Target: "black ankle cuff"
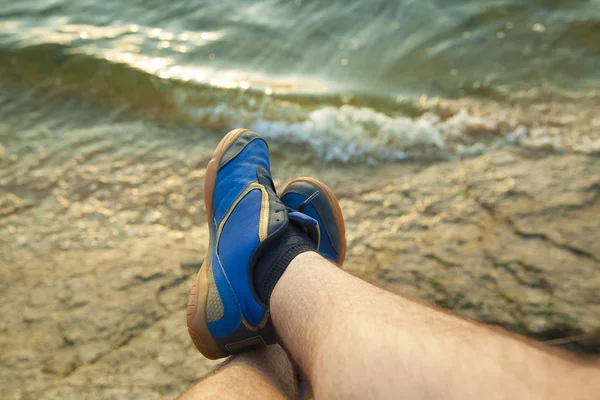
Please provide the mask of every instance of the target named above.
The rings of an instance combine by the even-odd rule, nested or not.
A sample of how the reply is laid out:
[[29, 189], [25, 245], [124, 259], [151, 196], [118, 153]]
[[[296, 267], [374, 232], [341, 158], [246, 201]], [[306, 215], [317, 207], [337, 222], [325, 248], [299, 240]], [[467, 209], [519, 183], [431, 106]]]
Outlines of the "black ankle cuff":
[[258, 296], [264, 304], [269, 305], [271, 295], [275, 286], [293, 259], [300, 254], [309, 251], [316, 251], [315, 245], [304, 233], [301, 228], [290, 222], [290, 229], [281, 238], [277, 240], [259, 261], [254, 273], [254, 285]]

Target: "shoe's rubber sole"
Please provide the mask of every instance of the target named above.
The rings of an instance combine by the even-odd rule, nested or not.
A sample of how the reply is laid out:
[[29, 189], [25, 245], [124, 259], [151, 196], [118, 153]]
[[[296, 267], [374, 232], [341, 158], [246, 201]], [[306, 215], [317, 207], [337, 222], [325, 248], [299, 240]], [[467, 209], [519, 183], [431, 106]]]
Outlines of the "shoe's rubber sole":
[[337, 199], [332, 190], [320, 181], [310, 177], [301, 177], [293, 180], [285, 187], [282, 193], [285, 193], [286, 191], [293, 183], [304, 182], [314, 186], [325, 196], [333, 212], [336, 226], [341, 241], [340, 246], [340, 257], [337, 263], [337, 265], [341, 267], [345, 259], [347, 242], [345, 236], [345, 227], [343, 215]]
[[[197, 275], [195, 284], [193, 286], [188, 298], [187, 313], [187, 323], [189, 335], [197, 349], [206, 357], [213, 360], [223, 358], [229, 356], [217, 344], [209, 331], [206, 318], [206, 308], [208, 293], [208, 274], [210, 259], [210, 254], [208, 254]], [[243, 134], [249, 132], [247, 129], [238, 129], [230, 132], [224, 136], [214, 152], [212, 158], [208, 164], [205, 174], [204, 187], [204, 197], [207, 216], [207, 221], [210, 230], [210, 220], [213, 214], [213, 198], [217, 175], [221, 159], [228, 148]]]

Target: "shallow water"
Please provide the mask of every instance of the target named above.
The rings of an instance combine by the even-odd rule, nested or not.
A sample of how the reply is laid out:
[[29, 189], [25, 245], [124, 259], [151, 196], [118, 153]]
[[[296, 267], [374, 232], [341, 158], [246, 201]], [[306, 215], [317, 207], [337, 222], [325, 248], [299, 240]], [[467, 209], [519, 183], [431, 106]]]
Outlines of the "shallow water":
[[346, 163], [392, 162], [406, 159], [455, 160], [513, 145], [535, 151], [598, 153], [600, 146], [600, 44], [600, 0], [572, 1], [540, 0], [428, 1], [231, 1], [67, 1], [63, 0], [2, 2], [0, 19], [0, 116], [4, 122], [0, 140], [3, 149], [2, 166], [12, 165], [32, 143], [21, 134], [23, 129], [58, 131], [59, 142], [93, 123], [96, 129], [111, 131], [111, 123], [140, 120], [197, 128], [198, 137], [222, 134], [230, 128], [244, 126], [256, 129], [275, 142], [304, 145], [316, 159]]

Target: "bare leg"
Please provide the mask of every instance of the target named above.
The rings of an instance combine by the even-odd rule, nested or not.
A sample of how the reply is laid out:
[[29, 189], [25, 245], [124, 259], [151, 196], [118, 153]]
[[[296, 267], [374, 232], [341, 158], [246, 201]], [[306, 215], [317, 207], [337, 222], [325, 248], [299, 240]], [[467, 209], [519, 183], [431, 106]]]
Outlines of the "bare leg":
[[190, 388], [179, 397], [180, 400], [220, 399], [261, 399], [274, 400], [298, 398], [294, 370], [286, 353], [279, 345], [267, 347], [247, 353], [231, 357], [218, 367], [216, 371]]
[[582, 363], [547, 350], [499, 330], [493, 330], [386, 292], [340, 270], [315, 253], [303, 253], [293, 260], [275, 288], [271, 300], [271, 312], [277, 332], [310, 381], [315, 398], [411, 398], [455, 399], [476, 398], [497, 399], [570, 398], [596, 398], [600, 392], [600, 369], [596, 366]]

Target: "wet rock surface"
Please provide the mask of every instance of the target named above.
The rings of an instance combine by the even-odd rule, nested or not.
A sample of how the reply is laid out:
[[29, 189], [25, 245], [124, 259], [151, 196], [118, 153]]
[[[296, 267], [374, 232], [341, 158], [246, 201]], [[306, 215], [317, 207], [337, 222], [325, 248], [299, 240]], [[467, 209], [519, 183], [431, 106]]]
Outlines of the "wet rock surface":
[[[146, 399], [174, 397], [217, 364], [199, 355], [186, 334], [184, 312], [191, 281], [203, 260], [208, 242], [202, 198], [203, 169], [217, 140], [212, 139], [178, 158], [158, 146], [155, 152], [117, 155], [123, 142], [105, 150], [101, 140], [81, 140], [74, 150], [49, 149], [44, 155], [15, 162], [0, 174], [0, 313], [0, 398], [105, 398]], [[273, 168], [279, 188], [296, 175], [311, 175], [326, 181], [338, 195], [347, 223], [348, 253], [345, 269], [398, 293], [427, 301], [481, 321], [496, 324], [540, 340], [577, 337], [568, 349], [592, 355], [600, 353], [600, 158], [581, 155], [547, 155], [540, 158], [505, 150], [460, 162], [428, 165], [402, 164], [368, 167], [327, 166], [290, 159], [274, 147]], [[109, 150], [114, 156], [108, 160], [101, 155]]]

